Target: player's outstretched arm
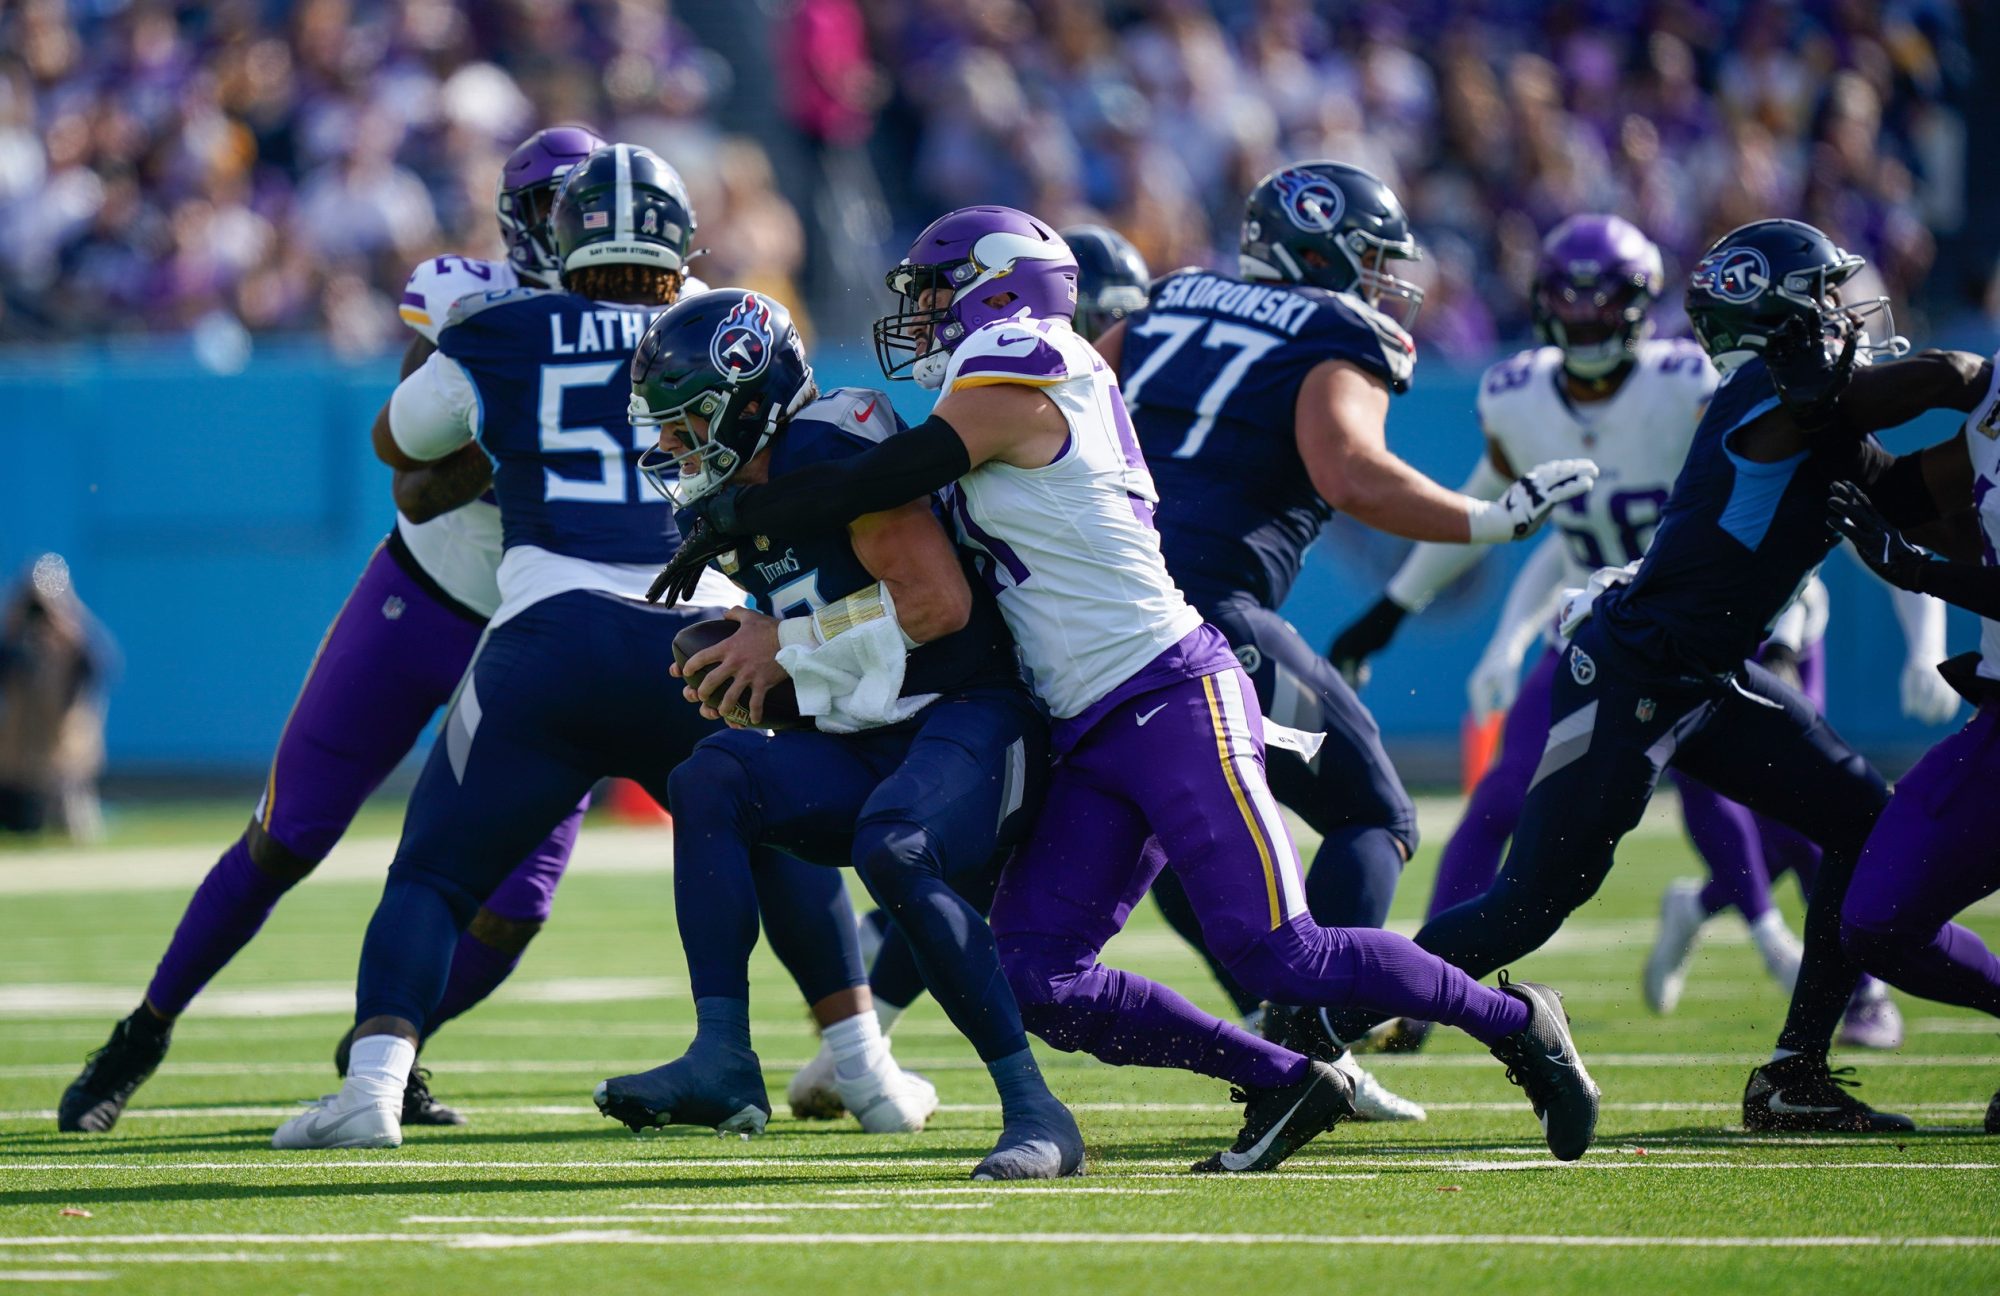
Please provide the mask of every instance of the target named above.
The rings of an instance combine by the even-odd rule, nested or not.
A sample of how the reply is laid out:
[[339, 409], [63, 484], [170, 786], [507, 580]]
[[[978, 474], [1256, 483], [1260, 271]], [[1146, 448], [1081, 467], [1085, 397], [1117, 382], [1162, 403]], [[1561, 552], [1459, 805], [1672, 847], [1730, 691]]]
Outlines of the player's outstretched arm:
[[1975, 408], [1989, 391], [1994, 371], [1990, 361], [1968, 352], [1927, 349], [1906, 358], [1858, 369], [1840, 396], [1829, 424], [1829, 429], [1857, 437], [1895, 427], [1934, 409], [1950, 409], [1968, 412]]
[[1853, 544], [1858, 555], [1876, 574], [1898, 588], [1928, 594], [1988, 619], [2000, 620], [2000, 568], [1940, 560], [1908, 540], [1874, 505], [1867, 494], [1851, 483], [1836, 482], [1828, 506], [1832, 525]]
[[1443, 487], [1395, 455], [1386, 445], [1386, 420], [1390, 391], [1382, 380], [1348, 361], [1332, 360], [1315, 367], [1302, 384], [1295, 417], [1300, 454], [1315, 488], [1327, 503], [1375, 529], [1414, 540], [1457, 544], [1502, 542], [1532, 535], [1556, 505], [1588, 490], [1595, 478], [1595, 465], [1584, 459], [1539, 465], [1505, 491], [1498, 501], [1480, 500]]
[[[1350, 683], [1360, 688], [1368, 678], [1368, 660], [1386, 648], [1406, 617], [1423, 611], [1438, 593], [1479, 562], [1487, 550], [1470, 544], [1420, 543], [1408, 554], [1375, 603], [1340, 631], [1327, 650], [1328, 658]], [[1489, 453], [1481, 457], [1460, 492], [1472, 498], [1490, 500], [1500, 498], [1513, 478], [1512, 472], [1495, 466], [1506, 462], [1497, 447], [1489, 446]]]
[[995, 459], [1025, 467], [1044, 466], [1059, 453], [1068, 427], [1057, 407], [1036, 388], [1020, 383], [994, 383], [953, 391], [940, 400], [926, 423], [887, 439], [862, 454], [803, 468], [771, 483], [720, 491], [695, 509], [718, 531], [727, 535], [749, 535], [779, 530], [812, 530], [842, 526], [866, 514], [890, 510], [940, 490], [979, 464]]
[[443, 459], [414, 470], [395, 470], [392, 489], [398, 510], [413, 523], [426, 522], [475, 500], [493, 483], [492, 462], [479, 446], [468, 444]]
[[972, 595], [954, 545], [926, 501], [918, 501], [893, 510], [867, 515], [849, 525], [850, 542], [862, 565], [884, 586], [891, 598], [898, 624], [906, 639], [922, 645], [964, 628], [971, 615]]

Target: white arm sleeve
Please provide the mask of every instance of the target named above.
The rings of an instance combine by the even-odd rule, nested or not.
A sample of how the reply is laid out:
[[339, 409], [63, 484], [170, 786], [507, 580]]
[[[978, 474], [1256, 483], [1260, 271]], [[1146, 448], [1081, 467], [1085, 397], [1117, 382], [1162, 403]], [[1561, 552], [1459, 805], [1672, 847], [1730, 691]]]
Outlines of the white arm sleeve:
[[1564, 588], [1565, 568], [1563, 542], [1559, 536], [1550, 536], [1538, 544], [1511, 584], [1501, 614], [1485, 653], [1487, 658], [1517, 667], [1529, 648], [1554, 616]]
[[1946, 607], [1941, 601], [1931, 596], [1890, 586], [1890, 598], [1906, 641], [1908, 660], [1928, 667], [1933, 666], [1944, 659], [1946, 651]]
[[[1488, 551], [1484, 546], [1472, 544], [1421, 543], [1416, 545], [1386, 587], [1386, 593], [1393, 602], [1411, 612], [1422, 612], [1440, 591], [1481, 561]], [[1483, 500], [1497, 500], [1512, 483], [1495, 469], [1484, 453], [1460, 490], [1464, 494]]]
[[441, 459], [475, 439], [480, 429], [480, 403], [474, 385], [462, 366], [439, 351], [399, 384], [389, 401], [390, 429], [397, 446], [411, 458], [427, 462]]

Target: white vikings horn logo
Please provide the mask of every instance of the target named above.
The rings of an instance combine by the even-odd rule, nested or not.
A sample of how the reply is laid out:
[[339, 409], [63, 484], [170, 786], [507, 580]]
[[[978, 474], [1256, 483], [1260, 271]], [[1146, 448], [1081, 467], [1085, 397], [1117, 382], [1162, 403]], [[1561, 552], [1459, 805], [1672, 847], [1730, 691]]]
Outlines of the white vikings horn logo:
[[769, 308], [753, 293], [746, 293], [720, 324], [712, 338], [710, 351], [712, 364], [734, 386], [755, 378], [767, 368], [775, 342]]

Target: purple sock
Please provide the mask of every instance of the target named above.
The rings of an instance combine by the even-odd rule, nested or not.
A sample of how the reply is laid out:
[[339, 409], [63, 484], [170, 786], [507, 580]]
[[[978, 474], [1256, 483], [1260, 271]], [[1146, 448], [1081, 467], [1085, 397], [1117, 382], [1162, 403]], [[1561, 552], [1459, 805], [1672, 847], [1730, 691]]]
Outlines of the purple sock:
[[475, 1006], [486, 998], [509, 976], [520, 960], [520, 955], [496, 949], [467, 932], [461, 935], [454, 949], [449, 975], [441, 999], [429, 1018], [425, 1037], [435, 1033], [445, 1023]]
[[278, 900], [293, 884], [259, 868], [250, 857], [246, 839], [239, 838], [222, 856], [197, 887], [146, 992], [146, 999], [158, 1013], [177, 1017], [200, 991], [258, 932]]
[[[1023, 1002], [1022, 1013], [1026, 1028], [1063, 1051], [1084, 1051], [1109, 1064], [1182, 1069], [1219, 1078], [1244, 1088], [1270, 1088], [1296, 1082], [1306, 1071], [1307, 1059], [1206, 1013], [1169, 988], [1132, 973], [1097, 964], [1078, 973], [1073, 962], [1055, 958], [1034, 970], [1043, 1002]], [[1020, 972], [1019, 956], [1010, 972]]]
[[1458, 1027], [1488, 1046], [1526, 1026], [1530, 1013], [1523, 1000], [1492, 988], [1398, 933], [1368, 928], [1322, 928], [1307, 921], [1294, 921], [1271, 932], [1231, 965], [1232, 972], [1273, 1001], [1319, 1005], [1334, 1010], [1330, 1018], [1342, 1039], [1357, 1039], [1373, 1023], [1398, 1016]]

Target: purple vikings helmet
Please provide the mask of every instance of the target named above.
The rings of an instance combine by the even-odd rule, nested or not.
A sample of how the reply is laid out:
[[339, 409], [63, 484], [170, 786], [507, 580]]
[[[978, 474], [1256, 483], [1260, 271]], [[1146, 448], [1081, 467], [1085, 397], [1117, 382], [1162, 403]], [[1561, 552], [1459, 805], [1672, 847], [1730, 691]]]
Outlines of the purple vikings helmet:
[[[973, 331], [989, 323], [1021, 315], [1069, 320], [1077, 307], [1078, 264], [1070, 248], [1049, 225], [1023, 212], [1000, 205], [962, 208], [937, 219], [918, 236], [905, 259], [888, 273], [887, 284], [898, 300], [898, 312], [875, 322], [874, 337], [879, 363], [889, 378], [910, 377], [933, 390], [942, 384], [951, 352]], [[944, 305], [924, 306], [925, 293], [947, 289], [951, 295]]]
[[546, 224], [563, 177], [595, 150], [608, 146], [606, 141], [585, 127], [561, 126], [535, 132], [512, 152], [504, 164], [497, 199], [497, 214], [511, 264], [522, 281], [546, 287], [557, 286], [561, 265]]
[[1638, 346], [1652, 331], [1647, 315], [1663, 284], [1661, 252], [1638, 228], [1616, 215], [1586, 214], [1567, 218], [1543, 240], [1531, 295], [1537, 338], [1562, 350], [1564, 367], [1581, 380], [1600, 380], [1635, 358]]

